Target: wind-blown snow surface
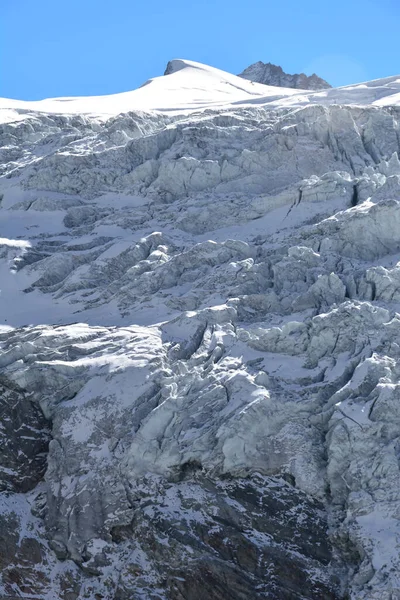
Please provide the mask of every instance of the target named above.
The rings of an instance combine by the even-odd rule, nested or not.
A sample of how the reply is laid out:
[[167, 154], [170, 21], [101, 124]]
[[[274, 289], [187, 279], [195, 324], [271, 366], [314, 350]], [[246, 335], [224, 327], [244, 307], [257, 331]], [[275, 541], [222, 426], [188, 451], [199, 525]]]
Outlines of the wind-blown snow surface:
[[399, 457], [400, 447], [400, 159], [400, 76], [314, 94], [257, 85], [199, 64], [175, 60], [173, 72], [135, 91], [107, 98], [50, 100], [37, 103], [6, 101], [0, 134], [2, 163], [0, 223], [1, 465], [0, 563], [2, 594], [52, 599], [115, 598], [171, 599], [337, 598], [393, 600], [400, 597]]

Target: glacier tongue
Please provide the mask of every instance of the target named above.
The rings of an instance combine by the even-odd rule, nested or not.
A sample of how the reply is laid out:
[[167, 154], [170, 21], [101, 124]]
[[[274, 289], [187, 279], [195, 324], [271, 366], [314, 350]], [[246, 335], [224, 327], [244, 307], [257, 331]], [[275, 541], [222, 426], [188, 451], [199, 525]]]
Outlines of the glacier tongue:
[[[2, 165], [0, 181], [0, 354], [1, 420], [0, 437], [0, 595], [70, 600], [109, 598], [242, 600], [250, 598], [393, 600], [400, 596], [399, 390], [400, 358], [400, 107], [396, 105], [399, 77], [316, 93], [283, 90], [263, 92], [238, 77], [188, 61], [172, 61], [168, 74], [121, 98], [72, 99], [68, 115], [61, 99], [29, 104], [7, 102], [0, 134]], [[160, 90], [166, 93], [166, 105], [159, 109]]]

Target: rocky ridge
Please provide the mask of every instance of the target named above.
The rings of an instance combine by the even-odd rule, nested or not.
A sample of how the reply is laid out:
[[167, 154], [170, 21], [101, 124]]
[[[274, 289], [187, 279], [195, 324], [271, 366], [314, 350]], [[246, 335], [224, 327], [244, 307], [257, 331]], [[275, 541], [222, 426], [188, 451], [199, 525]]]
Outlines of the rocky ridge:
[[1, 420], [0, 523], [0, 594], [45, 600], [122, 599], [224, 600], [230, 598], [392, 600], [400, 595], [399, 459], [400, 419], [398, 412], [400, 307], [400, 107], [343, 104], [338, 105], [213, 107], [188, 114], [133, 111], [101, 119], [94, 115], [60, 115], [20, 109], [0, 129], [2, 164], [0, 217], [5, 237], [0, 239], [1, 306], [0, 351]]
[[265, 63], [258, 61], [248, 67], [241, 73], [238, 76], [248, 80], [267, 85], [288, 88], [311, 90], [321, 90], [333, 87], [314, 73], [310, 77], [303, 73], [290, 75], [284, 72], [282, 67], [269, 63]]

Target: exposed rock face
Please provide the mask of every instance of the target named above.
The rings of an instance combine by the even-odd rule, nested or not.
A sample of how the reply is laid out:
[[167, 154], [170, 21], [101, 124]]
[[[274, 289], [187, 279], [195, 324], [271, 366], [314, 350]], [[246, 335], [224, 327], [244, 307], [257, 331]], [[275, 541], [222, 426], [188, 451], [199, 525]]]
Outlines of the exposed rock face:
[[267, 85], [290, 88], [310, 90], [320, 90], [333, 87], [324, 80], [315, 74], [308, 76], [303, 73], [290, 75], [284, 72], [281, 67], [270, 63], [265, 63], [258, 61], [245, 69], [239, 76], [245, 79]]
[[399, 107], [341, 105], [274, 108], [255, 105], [177, 115], [130, 113], [107, 118], [22, 112], [0, 127], [3, 163], [0, 213], [6, 237], [0, 239], [0, 368], [1, 372], [0, 485], [0, 595], [55, 600], [113, 599], [172, 600], [318, 599], [393, 600], [400, 595], [399, 455], [400, 439], [399, 379], [400, 375], [400, 216]]
[[[132, 598], [132, 593], [140, 595], [143, 582], [154, 580], [153, 586], [167, 591], [167, 597], [175, 599], [206, 597], [214, 599], [227, 598], [227, 588], [231, 598], [277, 598], [316, 597], [336, 598], [332, 590], [335, 584], [325, 570], [331, 561], [331, 548], [326, 543], [327, 538], [323, 507], [310, 501], [283, 481], [255, 475], [252, 481], [240, 479], [213, 481], [186, 468], [182, 473], [182, 481], [167, 485], [144, 478], [135, 492], [135, 507], [131, 524], [111, 530], [113, 541], [120, 546], [126, 546], [137, 556], [136, 561], [127, 565], [121, 575], [116, 594], [117, 598]], [[136, 540], [140, 540], [141, 555], [139, 555]], [[292, 518], [287, 521], [289, 512]]]
[[166, 76], [176, 72], [182, 68], [182, 64], [181, 62], [176, 60], [173, 60], [168, 62], [166, 68], [164, 72], [164, 76]]
[[2, 594], [12, 597], [17, 593], [37, 594], [46, 591], [44, 583], [50, 583], [43, 570], [46, 553], [43, 530], [41, 539], [35, 535], [34, 527], [26, 526], [27, 522], [32, 521], [27, 493], [36, 488], [43, 478], [47, 465], [47, 456], [49, 441], [49, 433], [48, 424], [37, 404], [30, 401], [17, 387], [0, 384], [0, 546], [0, 569], [2, 580]]
[[0, 431], [0, 450], [1, 456], [0, 491], [27, 492], [34, 488], [41, 480], [47, 467], [47, 454], [49, 439], [49, 431], [45, 420], [39, 408], [17, 390], [8, 388], [0, 384], [0, 412], [1, 416]]

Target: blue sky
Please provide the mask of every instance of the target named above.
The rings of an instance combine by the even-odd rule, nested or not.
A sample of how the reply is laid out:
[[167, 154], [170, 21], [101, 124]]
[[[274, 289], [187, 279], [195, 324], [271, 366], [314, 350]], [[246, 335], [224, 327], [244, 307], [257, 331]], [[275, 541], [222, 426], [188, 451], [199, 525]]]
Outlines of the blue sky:
[[149, 78], [162, 74], [168, 59], [183, 58], [203, 62], [236, 74], [257, 60], [279, 64], [288, 72], [316, 72], [334, 85], [341, 85], [400, 73], [400, 4], [399, 0], [302, 0], [285, 0], [270, 2], [266, 0], [203, 0], [199, 2], [152, 0], [2, 0], [0, 27], [0, 96], [21, 99], [38, 99], [55, 96], [108, 94], [134, 89]]

